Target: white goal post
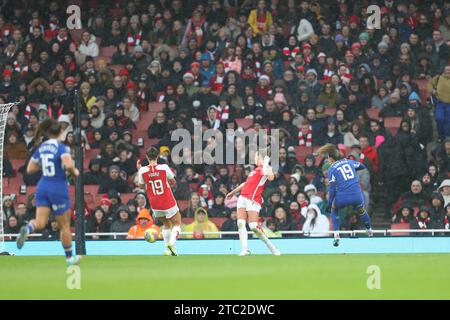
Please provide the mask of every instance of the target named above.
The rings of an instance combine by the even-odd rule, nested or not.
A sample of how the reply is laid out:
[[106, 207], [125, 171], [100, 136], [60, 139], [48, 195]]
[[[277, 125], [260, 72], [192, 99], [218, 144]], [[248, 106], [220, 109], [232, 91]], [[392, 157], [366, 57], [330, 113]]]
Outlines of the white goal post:
[[2, 104], [0, 106], [0, 207], [1, 205], [0, 212], [0, 252], [5, 251], [5, 243], [4, 245], [5, 237], [4, 232], [6, 217], [3, 210], [3, 157], [6, 122], [8, 114], [11, 109], [14, 105], [17, 105], [21, 102], [12, 102], [14, 103]]

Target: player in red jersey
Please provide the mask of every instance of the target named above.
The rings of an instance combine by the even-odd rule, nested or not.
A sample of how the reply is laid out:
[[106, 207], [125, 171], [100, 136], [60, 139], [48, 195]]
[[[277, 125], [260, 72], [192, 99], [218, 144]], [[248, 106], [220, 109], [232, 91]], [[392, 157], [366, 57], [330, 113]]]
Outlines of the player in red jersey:
[[148, 197], [154, 217], [163, 223], [162, 233], [165, 244], [165, 255], [178, 256], [175, 247], [175, 243], [181, 231], [181, 216], [175, 199], [170, 186], [176, 183], [174, 175], [170, 168], [165, 164], [158, 164], [157, 160], [159, 156], [159, 151], [153, 147], [147, 151], [147, 158], [149, 162], [149, 166], [142, 166], [139, 160], [137, 163], [139, 188], [146, 189]]
[[263, 201], [262, 194], [265, 186], [268, 180], [271, 181], [275, 178], [273, 171], [269, 164], [270, 160], [266, 150], [259, 150], [255, 155], [255, 162], [257, 166], [249, 175], [246, 181], [230, 192], [227, 196], [228, 199], [240, 191], [240, 195], [237, 204], [237, 221], [241, 246], [241, 251], [240, 256], [246, 256], [251, 254], [248, 248], [248, 235], [246, 227], [247, 221], [254, 234], [263, 241], [274, 255], [280, 255], [279, 251], [270, 241], [260, 226], [258, 226], [259, 214]]

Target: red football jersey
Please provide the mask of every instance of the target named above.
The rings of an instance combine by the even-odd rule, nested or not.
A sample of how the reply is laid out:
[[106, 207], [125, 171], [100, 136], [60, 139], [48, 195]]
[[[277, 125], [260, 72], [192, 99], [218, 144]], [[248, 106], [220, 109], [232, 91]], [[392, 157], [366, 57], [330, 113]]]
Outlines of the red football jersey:
[[176, 201], [167, 179], [174, 179], [174, 175], [170, 168], [165, 164], [159, 164], [154, 166], [150, 165], [141, 168], [138, 174], [139, 184], [145, 184], [148, 198], [152, 209], [155, 210], [167, 210], [176, 206]]
[[263, 201], [262, 194], [267, 181], [268, 176], [263, 174], [263, 166], [258, 166], [250, 173], [241, 191], [240, 195], [257, 203], [262, 206]]

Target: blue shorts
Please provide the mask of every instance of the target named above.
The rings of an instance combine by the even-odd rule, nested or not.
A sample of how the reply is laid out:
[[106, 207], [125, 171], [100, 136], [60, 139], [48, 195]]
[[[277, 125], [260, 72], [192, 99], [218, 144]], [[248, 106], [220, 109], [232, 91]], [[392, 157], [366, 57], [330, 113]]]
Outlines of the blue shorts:
[[70, 198], [67, 185], [63, 184], [51, 184], [47, 183], [43, 184], [39, 183], [36, 189], [36, 207], [50, 207], [54, 215], [61, 215], [68, 211], [71, 207], [70, 202]]
[[339, 209], [348, 206], [352, 206], [357, 208], [364, 207], [364, 199], [363, 195], [360, 191], [359, 193], [345, 194], [347, 193], [336, 193], [335, 197], [334, 202], [335, 207]]

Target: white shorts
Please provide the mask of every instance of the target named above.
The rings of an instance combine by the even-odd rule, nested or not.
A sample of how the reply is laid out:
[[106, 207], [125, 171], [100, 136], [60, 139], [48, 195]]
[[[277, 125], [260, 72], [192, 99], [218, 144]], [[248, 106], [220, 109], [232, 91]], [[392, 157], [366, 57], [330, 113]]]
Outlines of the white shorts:
[[259, 213], [261, 209], [261, 206], [256, 202], [246, 198], [242, 196], [239, 196], [238, 199], [237, 204], [237, 208], [243, 208], [247, 211], [255, 211]]
[[179, 209], [177, 205], [175, 205], [175, 206], [167, 210], [156, 210], [152, 209], [153, 212], [153, 216], [156, 218], [164, 218], [169, 219], [171, 218], [179, 212]]

